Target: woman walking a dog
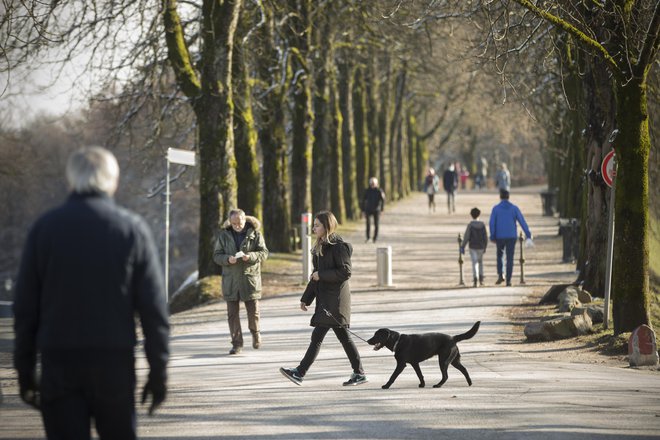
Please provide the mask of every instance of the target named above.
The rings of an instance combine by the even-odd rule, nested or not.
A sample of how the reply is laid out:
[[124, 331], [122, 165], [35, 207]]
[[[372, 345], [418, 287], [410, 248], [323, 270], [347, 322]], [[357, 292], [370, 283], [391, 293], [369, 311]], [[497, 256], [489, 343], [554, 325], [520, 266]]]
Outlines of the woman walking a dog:
[[279, 368], [282, 374], [297, 385], [301, 385], [304, 377], [319, 353], [321, 345], [328, 331], [332, 329], [342, 345], [351, 364], [353, 372], [349, 380], [343, 383], [344, 386], [359, 385], [367, 382], [357, 349], [349, 333], [351, 306], [349, 279], [351, 275], [351, 262], [352, 246], [335, 233], [338, 221], [330, 211], [321, 211], [315, 216], [312, 230], [317, 239], [312, 249], [313, 271], [306, 289], [301, 298], [300, 307], [302, 311], [307, 311], [312, 302], [316, 300], [315, 311], [310, 323], [314, 328], [309, 346], [303, 358], [296, 368]]

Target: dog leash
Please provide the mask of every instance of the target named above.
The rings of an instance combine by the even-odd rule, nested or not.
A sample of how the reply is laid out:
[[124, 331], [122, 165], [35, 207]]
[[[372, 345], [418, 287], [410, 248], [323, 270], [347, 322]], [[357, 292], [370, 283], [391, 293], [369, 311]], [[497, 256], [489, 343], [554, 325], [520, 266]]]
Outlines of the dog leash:
[[[343, 326], [332, 314], [332, 313], [325, 308], [323, 308], [323, 310], [327, 316], [331, 317], [338, 325]], [[347, 327], [345, 327], [347, 331], [353, 335], [357, 338], [363, 341], [368, 344], [367, 340], [364, 339], [352, 331]]]

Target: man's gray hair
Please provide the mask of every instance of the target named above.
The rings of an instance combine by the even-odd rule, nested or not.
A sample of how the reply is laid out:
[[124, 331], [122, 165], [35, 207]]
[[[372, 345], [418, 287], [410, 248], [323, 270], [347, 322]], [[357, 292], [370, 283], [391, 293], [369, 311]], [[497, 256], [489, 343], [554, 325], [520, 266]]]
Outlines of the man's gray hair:
[[117, 188], [119, 176], [119, 167], [115, 156], [109, 151], [101, 147], [93, 147], [81, 148], [70, 155], [66, 168], [66, 175], [69, 186], [72, 191], [78, 193], [101, 193], [109, 196], [113, 196]]
[[232, 209], [229, 213], [229, 219], [230, 219], [234, 216], [239, 216], [239, 217], [244, 219], [246, 216], [245, 212], [241, 209]]

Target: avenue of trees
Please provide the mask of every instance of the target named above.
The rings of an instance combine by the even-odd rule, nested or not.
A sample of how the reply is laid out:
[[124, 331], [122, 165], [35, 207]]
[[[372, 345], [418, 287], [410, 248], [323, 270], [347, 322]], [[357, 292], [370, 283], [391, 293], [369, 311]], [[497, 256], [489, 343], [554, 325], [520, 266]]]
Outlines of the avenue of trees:
[[[359, 197], [370, 175], [377, 177], [390, 200], [399, 199], [418, 189], [427, 167], [441, 157], [459, 156], [474, 175], [479, 156], [488, 156], [492, 165], [505, 159], [522, 176], [527, 169], [541, 172], [541, 149], [550, 188], [558, 188], [559, 215], [581, 219], [580, 280], [588, 291], [602, 296], [609, 193], [597, 172], [602, 159], [613, 146], [617, 151], [618, 171], [615, 209], [617, 221], [613, 287], [615, 333], [626, 331], [649, 321], [649, 180], [654, 114], [648, 110], [657, 107], [657, 56], [660, 19], [655, 1], [462, 1], [254, 0], [137, 0], [64, 2], [3, 2], [0, 72], [13, 83], [41, 61], [53, 66], [53, 82], [59, 81], [58, 71], [81, 52], [87, 54], [85, 71], [97, 79], [84, 130], [59, 130], [77, 136], [62, 141], [74, 146], [89, 140], [107, 139], [107, 145], [124, 146], [122, 158], [134, 169], [150, 177], [153, 188], [134, 187], [158, 199], [162, 186], [162, 157], [168, 146], [196, 149], [200, 167], [177, 171], [177, 181], [196, 188], [200, 199], [185, 208], [197, 210], [197, 265], [200, 277], [219, 273], [211, 258], [214, 233], [231, 208], [239, 207], [262, 218], [269, 248], [277, 253], [291, 250], [291, 229], [303, 212], [331, 209], [341, 222], [360, 217]], [[0, 166], [0, 177], [20, 174], [20, 167]], [[27, 134], [5, 133], [17, 146]]]

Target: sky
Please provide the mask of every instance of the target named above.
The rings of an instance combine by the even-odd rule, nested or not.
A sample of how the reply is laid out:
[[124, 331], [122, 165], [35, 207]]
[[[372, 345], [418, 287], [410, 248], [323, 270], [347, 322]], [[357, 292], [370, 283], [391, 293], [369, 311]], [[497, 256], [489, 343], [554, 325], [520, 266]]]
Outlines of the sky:
[[4, 94], [0, 98], [0, 124], [15, 128], [20, 128], [28, 124], [35, 116], [43, 114], [53, 117], [58, 117], [81, 108], [85, 104], [85, 99], [77, 99], [78, 94], [73, 86], [78, 82], [76, 78], [78, 74], [74, 65], [70, 65], [57, 77], [56, 71], [48, 66], [43, 66], [33, 71], [27, 73], [23, 72], [0, 73], [0, 90], [4, 90]]

